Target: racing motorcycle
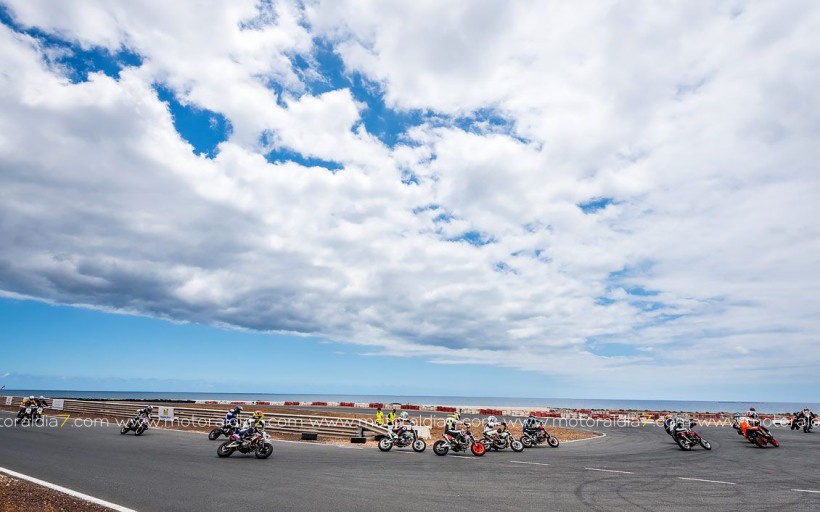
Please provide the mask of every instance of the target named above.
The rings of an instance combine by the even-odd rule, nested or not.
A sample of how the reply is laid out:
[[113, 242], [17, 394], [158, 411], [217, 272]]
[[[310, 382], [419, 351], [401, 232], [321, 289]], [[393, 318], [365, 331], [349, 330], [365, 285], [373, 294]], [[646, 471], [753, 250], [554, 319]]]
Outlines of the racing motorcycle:
[[227, 423], [220, 427], [217, 427], [210, 431], [208, 435], [208, 439], [212, 441], [217, 439], [223, 435], [226, 437], [230, 437], [230, 436], [238, 431], [238, 427], [236, 423]]
[[255, 433], [249, 439], [244, 439], [237, 433], [231, 434], [229, 440], [222, 443], [217, 450], [217, 455], [222, 458], [228, 457], [236, 451], [245, 454], [253, 452], [258, 459], [266, 459], [273, 453], [273, 446], [267, 433], [263, 431]]
[[810, 433], [814, 425], [816, 415], [810, 412], [808, 414], [805, 412], [801, 412], [796, 414], [794, 418], [791, 420], [791, 424], [790, 426], [791, 430], [798, 430], [802, 429], [804, 433]]
[[688, 420], [688, 424], [684, 430], [675, 430], [675, 420], [668, 419], [664, 421], [664, 427], [667, 433], [674, 438], [675, 441], [682, 450], [689, 451], [695, 446], [699, 444], [706, 450], [711, 450], [711, 444], [700, 436], [697, 432], [695, 432], [693, 427], [697, 425], [696, 420]]
[[124, 435], [131, 431], [133, 431], [136, 436], [142, 435], [148, 428], [148, 418], [143, 414], [139, 414], [139, 415], [131, 419], [121, 428], [120, 433], [122, 435]]
[[28, 424], [34, 425], [38, 420], [42, 419], [44, 415], [43, 413], [44, 409], [42, 405], [30, 404], [19, 411], [15, 420], [15, 424], [19, 424], [23, 425]]
[[779, 443], [765, 427], [759, 424], [759, 421], [746, 419], [742, 415], [737, 414], [733, 416], [732, 427], [736, 430], [739, 435], [744, 435], [741, 425], [742, 421], [752, 422], [746, 431], [745, 439], [751, 443], [756, 445], [761, 448], [765, 448], [769, 444], [775, 447], [779, 447]]
[[411, 446], [414, 451], [418, 453], [425, 451], [426, 447], [426, 442], [422, 439], [418, 438], [417, 432], [411, 428], [406, 429], [402, 429], [398, 431], [391, 429], [388, 436], [381, 437], [378, 442], [378, 449], [384, 452], [390, 451], [394, 446], [399, 448]]
[[497, 451], [509, 447], [515, 452], [520, 452], [524, 450], [524, 444], [519, 440], [515, 439], [507, 429], [501, 431], [497, 431], [493, 434], [490, 432], [485, 432], [483, 438], [479, 441], [484, 445], [485, 451], [492, 449]]
[[536, 431], [532, 432], [524, 432], [520, 439], [520, 441], [524, 447], [529, 448], [547, 442], [549, 446], [554, 448], [559, 446], [559, 439], [549, 434], [543, 425], [539, 425]]
[[436, 441], [433, 446], [433, 450], [436, 455], [442, 456], [446, 455], [451, 450], [454, 452], [465, 452], [469, 449], [475, 456], [483, 456], [486, 451], [484, 444], [474, 438], [469, 428], [465, 430], [461, 441], [457, 441], [446, 434], [441, 435], [445, 439]]

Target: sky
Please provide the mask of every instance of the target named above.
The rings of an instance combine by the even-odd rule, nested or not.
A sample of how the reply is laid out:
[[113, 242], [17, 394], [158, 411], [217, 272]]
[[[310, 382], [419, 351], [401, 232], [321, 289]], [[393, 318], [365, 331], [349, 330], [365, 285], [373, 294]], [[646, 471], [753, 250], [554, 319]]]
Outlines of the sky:
[[[820, 222], [820, 47], [816, 42], [820, 6], [815, 2], [555, 2], [219, 1], [145, 2], [0, 0], [0, 383], [10, 388], [458, 395], [707, 400], [813, 400], [820, 383]], [[32, 354], [46, 354], [45, 361], [26, 365]]]

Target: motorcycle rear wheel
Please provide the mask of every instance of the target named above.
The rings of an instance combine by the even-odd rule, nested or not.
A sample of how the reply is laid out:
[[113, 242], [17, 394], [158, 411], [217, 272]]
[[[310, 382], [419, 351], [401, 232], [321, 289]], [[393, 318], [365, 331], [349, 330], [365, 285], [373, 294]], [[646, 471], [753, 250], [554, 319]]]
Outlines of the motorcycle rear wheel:
[[128, 433], [130, 429], [126, 426], [123, 426], [120, 431], [120, 434], [123, 435]]
[[232, 441], [226, 441], [218, 446], [217, 453], [218, 457], [229, 457], [236, 449], [232, 447], [227, 447]]
[[142, 435], [145, 431], [148, 428], [144, 425], [139, 425], [135, 431], [135, 435], [138, 436]]
[[434, 443], [433, 447], [433, 451], [436, 455], [440, 456], [444, 456], [449, 452], [449, 448], [444, 441], [440, 440]]
[[528, 436], [525, 435], [520, 438], [521, 445], [522, 444], [525, 448], [529, 448], [533, 446], [532, 439]]
[[216, 428], [211, 431], [210, 431], [208, 435], [208, 439], [212, 441], [218, 439], [222, 434], [222, 429], [220, 428]]

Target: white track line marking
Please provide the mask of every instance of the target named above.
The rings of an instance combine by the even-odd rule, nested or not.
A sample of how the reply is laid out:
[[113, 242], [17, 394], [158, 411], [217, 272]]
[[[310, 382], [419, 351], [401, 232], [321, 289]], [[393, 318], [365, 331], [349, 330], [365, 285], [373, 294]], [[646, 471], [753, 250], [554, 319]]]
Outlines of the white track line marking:
[[583, 468], [586, 470], [604, 472], [616, 473], [625, 474], [634, 474], [633, 472], [616, 470], [605, 469], [595, 468]]
[[604, 437], [608, 437], [606, 433], [597, 433], [600, 434], [590, 438], [572, 440], [562, 441], [561, 444], [565, 444], [577, 442], [588, 441], [598, 439], [600, 439]]
[[511, 463], [520, 464], [533, 465], [544, 466], [548, 466], [551, 464], [534, 462], [518, 461], [509, 461]]
[[731, 485], [736, 485], [736, 483], [723, 481], [710, 480], [706, 479], [692, 478], [682, 477], [678, 477], [679, 479], [689, 481], [694, 481], [712, 483]]
[[792, 491], [797, 492], [813, 493], [820, 494], [820, 490], [814, 490], [796, 489], [792, 489]]
[[31, 482], [44, 487], [81, 499], [85, 501], [109, 508], [119, 512], [136, 512], [135, 510], [128, 508], [91, 496], [54, 484], [1, 467], [0, 472], [19, 479]]

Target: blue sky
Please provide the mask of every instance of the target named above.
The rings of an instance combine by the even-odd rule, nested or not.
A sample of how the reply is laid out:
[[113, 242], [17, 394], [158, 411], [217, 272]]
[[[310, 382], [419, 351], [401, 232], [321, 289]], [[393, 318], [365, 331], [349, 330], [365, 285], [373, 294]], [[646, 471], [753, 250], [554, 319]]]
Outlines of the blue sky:
[[[414, 359], [363, 355], [367, 351], [345, 344], [314, 338], [231, 330], [199, 325], [22, 300], [0, 299], [0, 343], [4, 348], [4, 363], [0, 364], [0, 384], [9, 389], [54, 389], [122, 391], [175, 391], [229, 393], [335, 394], [376, 394], [451, 396], [505, 396], [540, 397], [544, 390], [558, 390], [548, 377], [514, 370], [466, 365], [437, 365]], [[481, 383], [486, 380], [494, 383], [487, 392]]]
[[[31, 351], [53, 355], [32, 369], [0, 362], [7, 386], [283, 392], [453, 394], [686, 399], [792, 399], [820, 384], [820, 308], [806, 299], [820, 286], [818, 175], [818, 70], [811, 31], [820, 9], [758, 5], [739, 12], [721, 5], [673, 3], [657, 14], [626, 3], [558, 13], [542, 2], [499, 4], [496, 9], [441, 8], [436, 2], [399, 4], [393, 10], [353, 8], [342, 1], [290, 2], [225, 1], [194, 13], [182, 2], [154, 10], [142, 5], [0, 0], [0, 240], [0, 339], [15, 361]], [[276, 363], [252, 376], [253, 362], [223, 362], [226, 352], [255, 347]], [[364, 384], [359, 377], [375, 371], [389, 376], [377, 384]], [[749, 379], [767, 383], [764, 390], [748, 390]]]

